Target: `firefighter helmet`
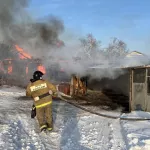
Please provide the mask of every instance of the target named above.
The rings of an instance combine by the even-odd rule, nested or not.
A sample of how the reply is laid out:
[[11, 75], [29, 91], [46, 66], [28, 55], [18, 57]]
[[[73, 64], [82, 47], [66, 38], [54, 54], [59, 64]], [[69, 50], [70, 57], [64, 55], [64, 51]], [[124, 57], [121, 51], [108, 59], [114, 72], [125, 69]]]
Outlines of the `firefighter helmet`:
[[33, 79], [36, 80], [42, 79], [41, 78], [44, 74], [40, 71], [35, 71], [33, 75]]

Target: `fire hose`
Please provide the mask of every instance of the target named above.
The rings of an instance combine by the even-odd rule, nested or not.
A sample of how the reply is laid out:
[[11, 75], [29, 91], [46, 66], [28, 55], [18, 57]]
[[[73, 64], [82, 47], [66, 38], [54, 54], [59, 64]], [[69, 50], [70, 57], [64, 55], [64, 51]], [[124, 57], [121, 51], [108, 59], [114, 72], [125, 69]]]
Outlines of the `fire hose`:
[[103, 117], [113, 119], [117, 119], [131, 121], [143, 121], [150, 120], [150, 118], [125, 118], [121, 117], [123, 113], [118, 117], [119, 116], [113, 116], [105, 114], [104, 114], [90, 110], [86, 108], [72, 102], [64, 98], [64, 97], [71, 98], [71, 96], [69, 95], [67, 95], [63, 93], [58, 90], [58, 86], [56, 86], [57, 88], [58, 93], [58, 97], [63, 101], [68, 103], [76, 107], [77, 108], [81, 109], [92, 114], [93, 114]]

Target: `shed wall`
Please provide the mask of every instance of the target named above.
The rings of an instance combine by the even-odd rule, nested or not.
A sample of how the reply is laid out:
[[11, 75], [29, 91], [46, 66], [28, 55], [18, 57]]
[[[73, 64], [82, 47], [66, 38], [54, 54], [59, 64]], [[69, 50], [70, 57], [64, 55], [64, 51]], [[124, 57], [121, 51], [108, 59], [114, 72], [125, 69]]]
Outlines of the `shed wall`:
[[111, 89], [115, 91], [116, 92], [123, 94], [127, 96], [129, 96], [130, 86], [130, 79], [129, 72], [128, 72], [125, 74], [121, 75], [117, 78], [116, 79], [102, 78], [101, 80], [97, 79], [93, 79], [88, 82], [88, 88], [95, 90]]

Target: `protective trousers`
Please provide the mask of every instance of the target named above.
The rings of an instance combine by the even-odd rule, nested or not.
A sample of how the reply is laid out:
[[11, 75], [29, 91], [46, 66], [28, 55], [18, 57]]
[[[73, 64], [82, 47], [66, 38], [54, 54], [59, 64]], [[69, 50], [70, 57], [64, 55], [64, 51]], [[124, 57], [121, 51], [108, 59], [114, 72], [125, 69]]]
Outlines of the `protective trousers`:
[[36, 111], [37, 119], [39, 123], [40, 128], [41, 130], [46, 129], [50, 130], [48, 131], [52, 130], [52, 104], [49, 104], [43, 107], [37, 108]]

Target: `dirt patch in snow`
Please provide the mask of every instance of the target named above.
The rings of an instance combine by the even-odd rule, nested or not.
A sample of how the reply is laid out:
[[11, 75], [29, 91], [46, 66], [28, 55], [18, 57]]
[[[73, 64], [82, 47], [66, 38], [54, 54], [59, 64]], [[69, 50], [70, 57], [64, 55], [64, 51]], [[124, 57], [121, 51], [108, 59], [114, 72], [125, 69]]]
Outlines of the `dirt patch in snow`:
[[112, 110], [116, 110], [120, 109], [123, 112], [127, 112], [129, 107], [129, 99], [128, 97], [118, 93], [113, 92], [115, 91], [110, 90], [96, 91], [88, 90], [87, 94], [84, 96], [80, 95], [76, 96], [74, 96], [71, 98], [65, 98], [70, 100], [72, 102], [79, 105], [86, 107], [99, 107], [97, 108], [110, 111]]

